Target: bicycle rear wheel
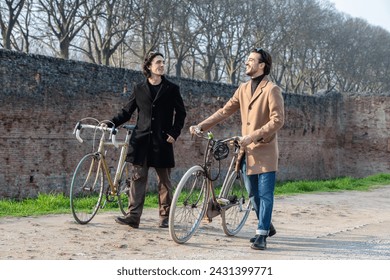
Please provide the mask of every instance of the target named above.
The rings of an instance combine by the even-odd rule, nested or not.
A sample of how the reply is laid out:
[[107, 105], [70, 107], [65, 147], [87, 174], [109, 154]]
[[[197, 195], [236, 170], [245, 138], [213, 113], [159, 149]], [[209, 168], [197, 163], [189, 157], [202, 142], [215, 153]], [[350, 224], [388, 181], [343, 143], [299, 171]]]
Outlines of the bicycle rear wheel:
[[209, 189], [207, 185], [207, 180], [202, 167], [200, 166], [193, 166], [185, 173], [180, 181], [174, 194], [171, 206], [169, 218], [169, 232], [171, 237], [175, 242], [180, 244], [184, 243], [190, 239], [198, 228], [207, 208], [207, 200], [209, 196]]
[[98, 154], [88, 154], [81, 159], [74, 172], [71, 184], [70, 193], [70, 204], [73, 216], [78, 223], [85, 224], [92, 220], [92, 219], [96, 214], [99, 209], [103, 195], [104, 178]]
[[128, 212], [128, 197], [131, 180], [131, 164], [124, 162], [124, 165], [122, 171], [120, 180], [118, 183], [117, 195], [118, 197], [118, 203], [120, 210], [123, 215], [126, 215]]
[[230, 200], [230, 204], [222, 207], [222, 211], [221, 215], [222, 221], [222, 226], [225, 234], [229, 236], [234, 236], [241, 230], [245, 223], [248, 217], [251, 210], [251, 202], [249, 198], [248, 193], [245, 187], [241, 174], [236, 172], [232, 172], [229, 177], [226, 185], [221, 192], [222, 193], [222, 197]]

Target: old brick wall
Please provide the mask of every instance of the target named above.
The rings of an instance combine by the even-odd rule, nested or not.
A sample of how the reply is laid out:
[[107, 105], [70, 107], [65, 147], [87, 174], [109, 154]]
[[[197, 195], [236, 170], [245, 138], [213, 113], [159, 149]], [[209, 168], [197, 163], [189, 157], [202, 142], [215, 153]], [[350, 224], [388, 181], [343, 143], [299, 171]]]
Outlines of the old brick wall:
[[344, 118], [348, 120], [345, 124], [341, 136], [340, 143], [344, 148], [343, 170], [343, 174], [349, 176], [366, 176], [376, 172], [383, 172], [388, 173], [390, 170], [390, 93], [372, 96], [367, 94], [349, 94], [344, 95], [343, 104], [343, 110]]
[[[93, 117], [100, 120], [109, 119], [118, 112], [127, 99], [133, 84], [143, 79], [142, 73], [126, 69], [120, 69], [73, 61], [0, 50], [0, 198], [10, 197], [19, 198], [34, 196], [41, 192], [57, 192], [68, 193], [73, 170], [83, 154], [92, 150], [90, 141], [79, 144], [72, 133], [77, 121], [85, 117]], [[284, 94], [286, 109], [286, 123], [279, 136], [281, 157], [280, 162], [279, 180], [313, 179], [321, 179], [345, 176], [361, 177], [380, 172], [390, 173], [389, 157], [390, 153], [389, 129], [390, 123], [389, 94], [375, 95], [351, 95], [335, 93], [321, 96], [308, 96]], [[179, 84], [188, 113], [185, 129], [175, 145], [176, 159], [176, 166], [172, 174], [173, 181], [177, 183], [186, 169], [201, 160], [203, 144], [193, 140], [188, 132], [188, 127], [200, 121], [222, 106], [236, 88], [229, 85], [169, 77], [174, 82]], [[213, 131], [217, 138], [240, 133], [239, 114], [217, 126]], [[107, 156], [111, 160], [117, 156], [118, 150], [112, 149]], [[151, 175], [150, 190], [155, 188], [155, 176]]]

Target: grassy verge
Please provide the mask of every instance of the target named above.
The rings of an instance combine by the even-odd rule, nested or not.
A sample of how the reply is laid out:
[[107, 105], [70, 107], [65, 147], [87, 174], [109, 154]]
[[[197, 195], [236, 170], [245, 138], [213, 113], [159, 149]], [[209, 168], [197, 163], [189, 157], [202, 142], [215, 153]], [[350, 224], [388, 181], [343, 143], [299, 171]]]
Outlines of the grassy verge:
[[311, 192], [324, 192], [347, 191], [355, 190], [358, 191], [366, 191], [372, 188], [384, 185], [390, 184], [390, 174], [377, 174], [369, 177], [357, 179], [349, 177], [344, 177], [330, 180], [310, 181], [298, 181], [286, 182], [278, 183], [275, 190], [275, 195], [286, 195], [299, 194]]
[[[359, 179], [347, 177], [339, 178], [330, 180], [312, 181], [301, 181], [279, 182], [276, 187], [275, 196], [286, 195], [290, 195], [315, 192], [324, 192], [347, 191], [355, 190], [358, 191], [366, 191], [376, 187], [390, 184], [390, 174], [379, 174]], [[33, 216], [38, 215], [70, 213], [69, 198], [62, 194], [39, 194], [37, 198], [26, 199], [21, 201], [11, 200], [0, 200], [0, 217], [11, 216]], [[153, 193], [149, 193], [146, 198], [145, 205], [146, 208], [152, 208], [157, 207], [158, 201], [157, 195]], [[117, 204], [113, 203], [107, 203], [105, 209], [99, 210], [100, 211], [118, 210]]]

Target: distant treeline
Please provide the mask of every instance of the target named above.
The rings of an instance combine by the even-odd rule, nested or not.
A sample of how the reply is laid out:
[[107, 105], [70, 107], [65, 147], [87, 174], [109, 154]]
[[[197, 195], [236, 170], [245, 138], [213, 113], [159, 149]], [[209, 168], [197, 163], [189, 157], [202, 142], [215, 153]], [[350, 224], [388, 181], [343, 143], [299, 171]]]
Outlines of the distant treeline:
[[144, 55], [151, 50], [159, 50], [165, 54], [168, 75], [237, 85], [246, 79], [243, 66], [249, 51], [254, 47], [261, 47], [271, 52], [274, 64], [271, 78], [287, 92], [305, 94], [324, 93], [332, 91], [377, 93], [390, 91], [390, 33], [383, 28], [371, 25], [363, 19], [351, 17], [336, 10], [334, 5], [327, 0], [217, 0], [76, 0], [2, 0], [0, 4], [0, 47], [24, 52], [84, 61], [111, 66], [139, 70]]

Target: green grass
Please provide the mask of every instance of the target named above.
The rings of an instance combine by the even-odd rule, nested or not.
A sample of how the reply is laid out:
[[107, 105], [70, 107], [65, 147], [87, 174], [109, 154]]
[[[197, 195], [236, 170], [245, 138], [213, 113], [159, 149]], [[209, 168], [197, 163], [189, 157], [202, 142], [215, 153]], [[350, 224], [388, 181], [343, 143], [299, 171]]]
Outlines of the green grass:
[[282, 182], [277, 184], [275, 191], [275, 195], [289, 195], [306, 193], [315, 192], [325, 192], [348, 191], [354, 190], [357, 191], [366, 191], [373, 188], [383, 185], [390, 184], [390, 174], [377, 174], [369, 177], [357, 179], [356, 178], [346, 177], [338, 178], [330, 180], [310, 181], [300, 181]]
[[[366, 191], [376, 187], [390, 184], [390, 174], [378, 174], [369, 177], [358, 179], [348, 177], [338, 178], [330, 180], [312, 181], [300, 181], [278, 182], [275, 191], [275, 196], [286, 195], [290, 195], [306, 193], [319, 192], [352, 191], [352, 190], [361, 191]], [[71, 213], [69, 204], [69, 197], [62, 194], [39, 194], [37, 198], [31, 198], [20, 201], [7, 199], [0, 200], [0, 217], [13, 216], [34, 216], [39, 215]], [[155, 208], [158, 204], [157, 193], [148, 193], [145, 202], [145, 208]], [[98, 211], [119, 211], [118, 207], [116, 203], [107, 203], [105, 208]]]
[[0, 200], [0, 216], [30, 216], [47, 214], [70, 213], [70, 206], [69, 198], [62, 194], [39, 194], [37, 198], [31, 198], [25, 199], [21, 201], [13, 200]]

